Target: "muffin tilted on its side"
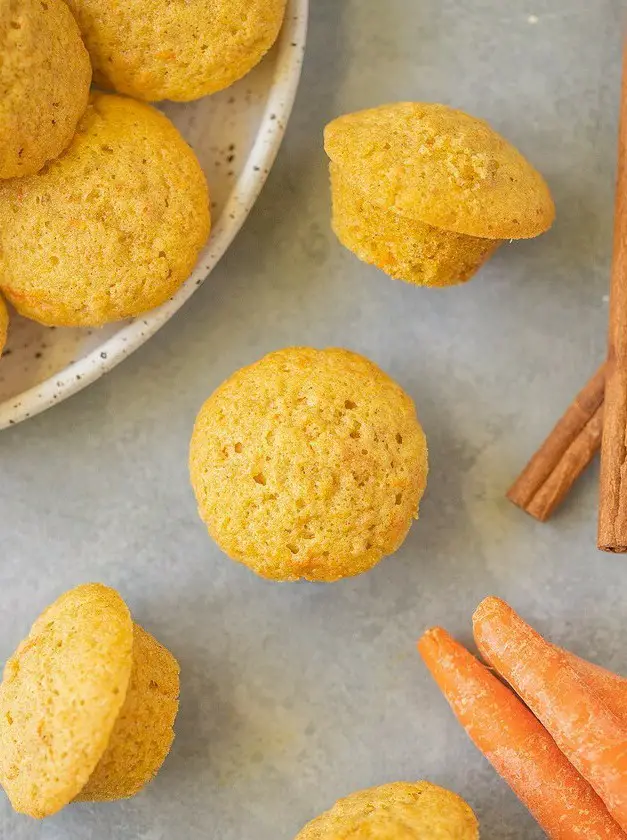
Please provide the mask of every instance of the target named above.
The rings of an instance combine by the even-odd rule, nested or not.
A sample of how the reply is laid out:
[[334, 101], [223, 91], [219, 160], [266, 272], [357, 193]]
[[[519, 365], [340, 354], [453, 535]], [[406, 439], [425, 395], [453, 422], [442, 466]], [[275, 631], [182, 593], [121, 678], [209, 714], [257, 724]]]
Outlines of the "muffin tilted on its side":
[[365, 572], [400, 547], [417, 512], [427, 479], [427, 446], [412, 400], [392, 379], [366, 358], [343, 349], [289, 348], [272, 353], [232, 375], [204, 404], [196, 421], [190, 448], [190, 473], [201, 517], [219, 546], [232, 558], [243, 563], [263, 577], [278, 580], [333, 581]]
[[19, 313], [49, 326], [97, 326], [140, 314], [165, 302], [185, 282], [210, 231], [209, 200], [205, 176], [194, 154], [172, 123], [153, 107], [121, 96], [94, 93], [71, 146], [38, 175], [0, 183], [0, 229], [3, 235], [0, 256], [0, 288]]
[[479, 840], [478, 822], [473, 812], [466, 802], [454, 793], [425, 781], [415, 783], [400, 782], [388, 784], [355, 793], [339, 801], [329, 810], [309, 823], [300, 831], [295, 840], [392, 840]]
[[132, 3], [104, 3], [100, 0], [67, 0], [75, 16], [91, 57], [96, 82], [102, 86], [147, 101], [171, 100], [190, 101], [224, 89], [249, 72], [263, 57], [277, 38], [284, 16], [286, 0], [188, 0], [182, 3], [165, 0], [136, 0]]
[[4, 179], [33, 174], [41, 169], [46, 162], [58, 156], [70, 143], [78, 123], [87, 105], [91, 80], [91, 64], [75, 21], [63, 0], [0, 0], [0, 178]]
[[341, 243], [367, 263], [375, 265], [393, 277], [422, 286], [447, 286], [467, 281], [504, 240], [535, 237], [551, 227], [555, 210], [548, 187], [541, 176], [516, 149], [481, 120], [439, 104], [403, 102], [379, 107], [339, 117], [325, 128], [325, 148], [329, 157], [333, 211], [333, 228]]
[[68, 591], [44, 611], [6, 665], [0, 691], [0, 780], [15, 810], [40, 819], [53, 814], [73, 800], [110, 800], [134, 795], [157, 773], [171, 746], [179, 692], [178, 664], [171, 654], [133, 621], [126, 605], [117, 592], [100, 584], [85, 584]]

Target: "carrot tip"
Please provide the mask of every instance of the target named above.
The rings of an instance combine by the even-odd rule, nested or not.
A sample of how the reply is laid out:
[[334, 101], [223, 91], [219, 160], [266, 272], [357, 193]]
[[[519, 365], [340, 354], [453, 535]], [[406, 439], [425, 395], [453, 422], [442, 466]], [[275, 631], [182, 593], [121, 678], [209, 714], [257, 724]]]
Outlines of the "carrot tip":
[[442, 635], [447, 635], [446, 631], [441, 627], [435, 626], [426, 630], [417, 642], [417, 646], [419, 651], [427, 647], [431, 647], [433, 644], [437, 645], [439, 639], [441, 639]]
[[506, 602], [502, 599], [496, 596], [488, 596], [481, 601], [474, 612], [472, 618], [474, 622], [482, 619], [495, 611], [500, 611], [505, 606], [507, 606]]

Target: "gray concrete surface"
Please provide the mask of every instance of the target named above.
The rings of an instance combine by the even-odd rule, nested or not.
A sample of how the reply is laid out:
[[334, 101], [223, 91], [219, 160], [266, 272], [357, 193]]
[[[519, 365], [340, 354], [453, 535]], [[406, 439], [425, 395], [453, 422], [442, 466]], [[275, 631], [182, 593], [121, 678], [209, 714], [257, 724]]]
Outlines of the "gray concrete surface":
[[[42, 824], [14, 815], [3, 798], [0, 802], [0, 835], [8, 840], [171, 840], [290, 840], [305, 821], [351, 790], [389, 780], [427, 778], [465, 795], [480, 816], [484, 837], [496, 840], [535, 840], [543, 835], [459, 729], [414, 652], [414, 639], [434, 622], [468, 640], [472, 608], [488, 592], [506, 597], [555, 641], [625, 673], [625, 560], [595, 550], [597, 470], [591, 468], [553, 523], [539, 526], [505, 503], [503, 493], [517, 470], [604, 354], [610, 252], [622, 2], [618, 0], [344, 0], [313, 0], [308, 56], [295, 112], [276, 167], [247, 225], [211, 279], [180, 314], [140, 351], [95, 386], [35, 420], [0, 434], [0, 658], [9, 655], [37, 613], [64, 589], [95, 578], [121, 589], [139, 620], [175, 652], [183, 666], [181, 710], [174, 749], [158, 779], [136, 799], [118, 804], [73, 806]], [[186, 467], [187, 444], [195, 412], [205, 397], [228, 373], [272, 349], [295, 343], [346, 345], [373, 358], [413, 394], [429, 437], [432, 471], [421, 517], [401, 551], [368, 575], [329, 586], [274, 585], [261, 581], [220, 554], [197, 519]], [[340, 112], [403, 97], [447, 102], [489, 119], [544, 172], [555, 194], [559, 219], [549, 236], [503, 248], [479, 276], [464, 287], [442, 292], [412, 289], [361, 264], [335, 242], [330, 230], [326, 166], [320, 135], [323, 124]]]

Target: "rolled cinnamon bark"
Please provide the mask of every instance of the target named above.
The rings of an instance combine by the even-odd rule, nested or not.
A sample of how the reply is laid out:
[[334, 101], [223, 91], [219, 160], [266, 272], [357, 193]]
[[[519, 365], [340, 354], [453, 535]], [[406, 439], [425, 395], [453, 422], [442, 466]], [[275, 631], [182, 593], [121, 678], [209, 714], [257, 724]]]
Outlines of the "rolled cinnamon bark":
[[614, 241], [609, 310], [608, 359], [606, 375], [605, 405], [601, 465], [598, 528], [598, 546], [601, 550], [618, 553], [627, 552], [627, 42], [623, 49], [623, 71], [621, 97], [617, 180], [614, 225]]
[[544, 442], [507, 493], [507, 498], [527, 513], [540, 521], [546, 521], [565, 497], [579, 476], [590, 462], [601, 445], [604, 407], [605, 369], [604, 364], [586, 384], [567, 409]]

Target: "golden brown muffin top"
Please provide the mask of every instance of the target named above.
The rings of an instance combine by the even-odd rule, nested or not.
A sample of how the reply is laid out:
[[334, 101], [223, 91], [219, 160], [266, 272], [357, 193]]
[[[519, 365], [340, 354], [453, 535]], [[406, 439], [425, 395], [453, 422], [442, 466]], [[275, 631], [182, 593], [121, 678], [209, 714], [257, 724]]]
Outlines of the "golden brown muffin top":
[[166, 99], [187, 101], [211, 94], [226, 87], [247, 73], [263, 56], [276, 40], [282, 22], [287, 0], [189, 0], [174, 2], [162, 0], [137, 0], [113, 3], [100, 0], [67, 0], [78, 22], [93, 63], [95, 79], [101, 85], [135, 97], [150, 101]]
[[341, 167], [343, 175], [375, 205], [447, 230], [474, 236], [499, 239], [533, 237], [548, 229], [554, 220], [554, 204], [544, 179], [518, 151], [485, 122], [443, 105], [426, 103], [403, 102], [378, 107], [339, 117], [325, 128], [325, 148], [331, 160]]
[[0, 780], [15, 810], [36, 817], [43, 817], [57, 812], [75, 797], [84, 786], [104, 752], [127, 691], [132, 665], [133, 625], [128, 609], [120, 596], [113, 590], [100, 584], [85, 584], [68, 591], [44, 611], [6, 665], [0, 691]]
[[1, 0], [0, 9], [0, 179], [32, 174], [37, 171], [49, 160], [61, 153], [71, 140], [77, 123], [87, 104], [91, 75], [91, 65], [76, 24], [66, 4], [60, 0]]
[[477, 819], [469, 806], [456, 794], [428, 782], [423, 781], [415, 783], [393, 783], [355, 793], [337, 802], [333, 808], [312, 821], [301, 830], [294, 840], [478, 840], [479, 834]]
[[340, 349], [287, 348], [273, 353], [234, 374], [214, 392], [198, 414], [190, 451], [190, 470], [200, 514], [213, 537], [230, 557], [243, 562], [262, 576], [277, 580], [304, 579], [330, 581], [364, 572], [400, 546], [416, 513], [427, 480], [427, 446], [411, 398], [375, 364], [355, 353]]
[[37, 175], [0, 182], [0, 229], [3, 233], [0, 254], [0, 284], [8, 300], [25, 316], [53, 326], [95, 326], [140, 314], [164, 302], [187, 278], [208, 235], [210, 225], [208, 192], [205, 176], [192, 150], [169, 119], [155, 108], [130, 98], [94, 92], [72, 143], [66, 151]]

